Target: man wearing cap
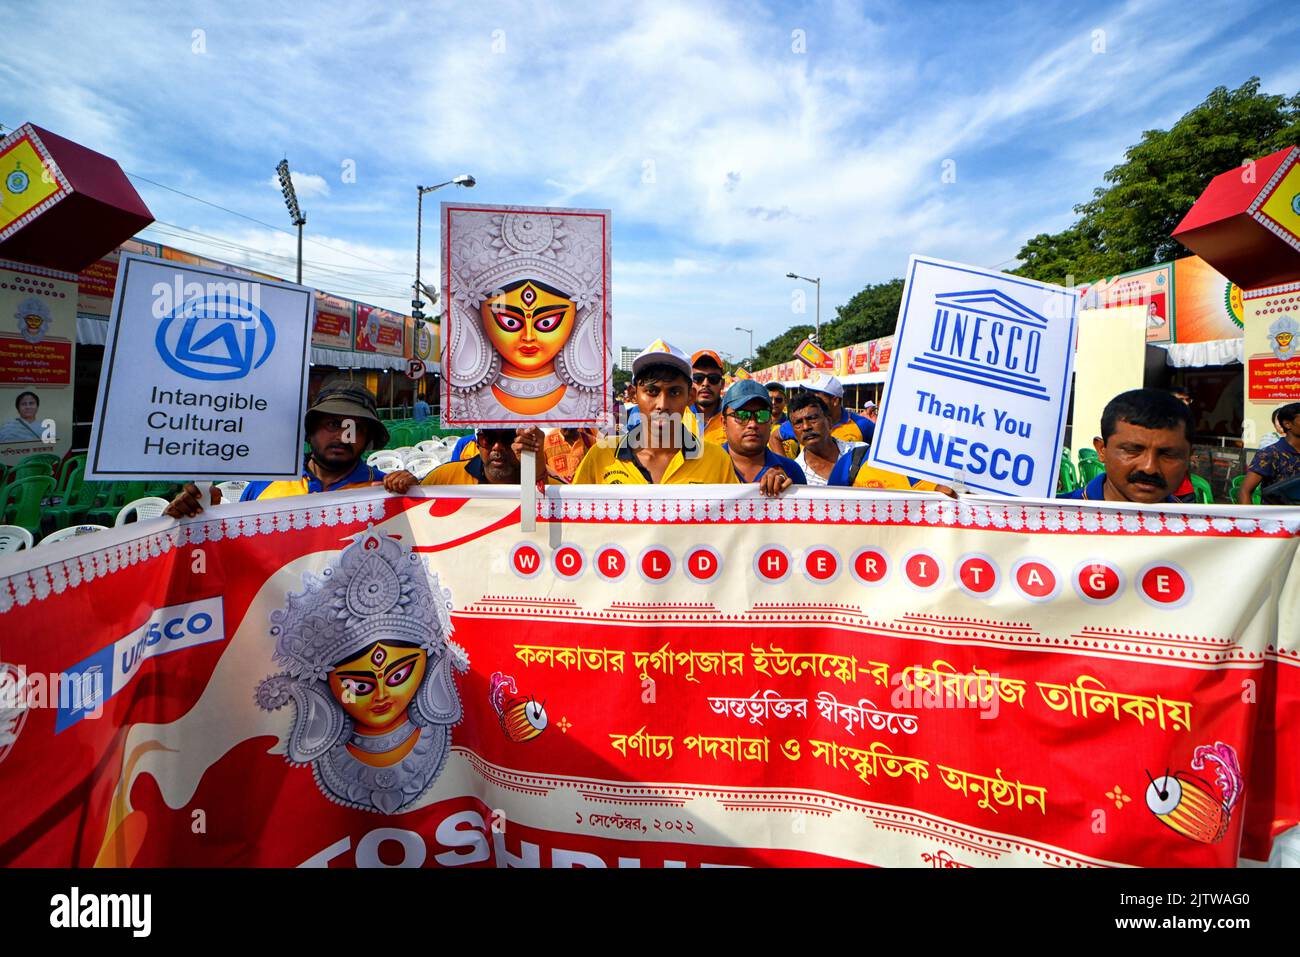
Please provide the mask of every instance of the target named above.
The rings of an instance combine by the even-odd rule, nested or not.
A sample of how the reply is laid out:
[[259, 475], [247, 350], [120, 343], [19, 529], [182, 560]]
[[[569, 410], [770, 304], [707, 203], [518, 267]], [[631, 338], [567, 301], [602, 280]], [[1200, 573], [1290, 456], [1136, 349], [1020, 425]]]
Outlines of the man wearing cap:
[[[377, 414], [375, 397], [367, 388], [348, 380], [334, 380], [324, 385], [304, 416], [304, 430], [311, 450], [299, 479], [251, 482], [245, 487], [240, 502], [365, 487], [376, 484], [384, 478], [384, 473], [366, 464], [364, 458], [366, 451], [386, 446], [390, 436]], [[194, 516], [202, 510], [198, 488], [190, 482], [166, 509], [165, 514], [178, 518]], [[221, 491], [213, 486], [211, 493], [212, 504], [221, 503]]]
[[811, 390], [804, 390], [789, 403], [789, 422], [801, 445], [801, 450], [795, 462], [804, 472], [809, 485], [827, 485], [833, 469], [841, 457], [865, 444], [832, 436], [829, 412], [821, 393]]
[[634, 359], [632, 368], [639, 419], [616, 443], [598, 443], [589, 450], [575, 474], [573, 484], [733, 484], [738, 482], [730, 457], [719, 444], [701, 440], [683, 422], [690, 398], [692, 365], [683, 352], [661, 340], [656, 340]]
[[[819, 374], [803, 385], [805, 389], [818, 393], [825, 404], [830, 418], [831, 434], [834, 438], [854, 442], [871, 443], [874, 434], [875, 424], [869, 420], [845, 409], [843, 405], [843, 386], [836, 377]], [[788, 422], [781, 427], [779, 436], [782, 440], [797, 439], [793, 426]]]
[[743, 483], [757, 484], [764, 495], [775, 496], [796, 484], [807, 484], [802, 470], [795, 462], [772, 451], [768, 446], [773, 424], [769, 391], [751, 379], [737, 381], [724, 393], [721, 412], [727, 440], [723, 447], [730, 455], [738, 480]]
[[[520, 428], [479, 429], [475, 434], [475, 445], [477, 452], [472, 458], [449, 461], [433, 469], [420, 481], [408, 470], [401, 470], [388, 474], [383, 480], [384, 488], [400, 495], [416, 484], [433, 486], [491, 484], [519, 484], [521, 476], [521, 456], [524, 451], [540, 452], [543, 439], [541, 430], [536, 427]], [[543, 457], [537, 456], [535, 481], [541, 481], [545, 474]]]
[[[706, 441], [721, 445], [726, 441], [721, 414], [721, 398], [723, 390], [723, 364], [717, 353], [708, 349], [695, 352], [691, 359], [691, 376], [693, 399], [690, 409], [691, 415], [686, 416], [688, 427]], [[693, 416], [694, 424], [690, 421]]]

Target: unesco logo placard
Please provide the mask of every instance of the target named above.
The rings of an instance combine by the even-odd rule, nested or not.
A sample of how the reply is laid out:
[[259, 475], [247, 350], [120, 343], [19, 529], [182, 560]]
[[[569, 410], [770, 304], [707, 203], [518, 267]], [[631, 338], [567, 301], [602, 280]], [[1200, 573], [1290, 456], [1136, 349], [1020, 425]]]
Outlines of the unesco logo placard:
[[258, 304], [258, 296], [232, 295], [224, 289], [217, 291], [209, 290], [197, 297], [189, 298], [178, 308], [164, 311], [155, 338], [156, 349], [168, 367], [189, 378], [210, 381], [240, 379], [261, 366], [273, 352], [276, 337], [274, 325]]

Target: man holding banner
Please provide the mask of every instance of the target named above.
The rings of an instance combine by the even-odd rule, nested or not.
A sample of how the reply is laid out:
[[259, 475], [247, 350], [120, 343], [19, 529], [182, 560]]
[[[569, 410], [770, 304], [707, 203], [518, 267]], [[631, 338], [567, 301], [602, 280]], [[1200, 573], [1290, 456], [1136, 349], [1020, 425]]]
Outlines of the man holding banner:
[[[376, 398], [364, 387], [344, 379], [325, 384], [304, 417], [304, 431], [312, 452], [303, 466], [301, 479], [253, 482], [245, 487], [240, 502], [366, 487], [377, 484], [385, 478], [383, 472], [364, 463], [366, 451], [386, 446], [390, 436], [378, 416]], [[164, 513], [175, 518], [191, 518], [203, 510], [198, 486], [188, 483]], [[214, 486], [211, 491], [211, 504], [221, 503], [221, 491]]]
[[599, 443], [589, 451], [575, 475], [573, 484], [732, 484], [738, 482], [731, 459], [721, 446], [698, 437], [682, 423], [690, 399], [692, 365], [683, 352], [662, 340], [657, 340], [635, 358], [632, 371], [640, 419], [614, 447]]
[[758, 484], [763, 494], [770, 496], [778, 495], [795, 484], [807, 484], [805, 474], [795, 462], [772, 451], [768, 446], [773, 424], [768, 391], [751, 378], [735, 382], [726, 392], [722, 401], [722, 414], [727, 442], [722, 446], [731, 457], [737, 477], [741, 482]]
[[1186, 480], [1191, 451], [1190, 437], [1194, 426], [1190, 409], [1173, 394], [1155, 389], [1136, 389], [1118, 395], [1106, 405], [1101, 420], [1101, 437], [1094, 439], [1094, 446], [1106, 471], [1081, 488], [1057, 497], [1068, 499], [1101, 500], [1149, 504], [1178, 502], [1173, 494]]

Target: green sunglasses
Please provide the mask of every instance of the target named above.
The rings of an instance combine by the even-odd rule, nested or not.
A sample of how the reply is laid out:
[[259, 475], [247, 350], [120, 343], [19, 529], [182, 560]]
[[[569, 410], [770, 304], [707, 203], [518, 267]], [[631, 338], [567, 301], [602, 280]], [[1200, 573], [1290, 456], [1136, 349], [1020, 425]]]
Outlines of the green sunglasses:
[[741, 422], [755, 421], [760, 424], [766, 424], [770, 422], [772, 417], [772, 413], [770, 409], [749, 410], [739, 409], [730, 411], [726, 414]]

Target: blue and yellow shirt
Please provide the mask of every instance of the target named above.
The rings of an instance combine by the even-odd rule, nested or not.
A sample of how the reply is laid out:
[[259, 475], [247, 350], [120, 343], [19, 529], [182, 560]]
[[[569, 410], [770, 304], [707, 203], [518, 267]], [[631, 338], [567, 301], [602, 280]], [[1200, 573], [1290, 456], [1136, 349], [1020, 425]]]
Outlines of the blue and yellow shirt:
[[[758, 482], [768, 470], [774, 467], [781, 469], [796, 484], [807, 484], [806, 476], [803, 470], [794, 460], [772, 452], [770, 448], [765, 448], [765, 459], [763, 467], [755, 478], [754, 483]], [[736, 469], [737, 480], [743, 484], [745, 480]], [[722, 448], [729, 453], [729, 445], [724, 443]]]
[[475, 434], [473, 433], [461, 437], [453, 447], [450, 459], [449, 461], [463, 461], [478, 457], [478, 449], [476, 442]]
[[[1055, 498], [1062, 499], [1067, 499], [1097, 501], [1105, 501], [1104, 489], [1106, 477], [1104, 471], [1085, 485], [1070, 492], [1058, 494]], [[1163, 501], [1170, 503], [1177, 503], [1178, 499], [1171, 495]]]
[[326, 488], [304, 463], [302, 477], [296, 480], [256, 481], [246, 486], [240, 497], [240, 502], [285, 497], [366, 487], [383, 480], [385, 473], [359, 460], [356, 467], [345, 477]]

